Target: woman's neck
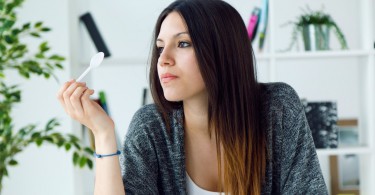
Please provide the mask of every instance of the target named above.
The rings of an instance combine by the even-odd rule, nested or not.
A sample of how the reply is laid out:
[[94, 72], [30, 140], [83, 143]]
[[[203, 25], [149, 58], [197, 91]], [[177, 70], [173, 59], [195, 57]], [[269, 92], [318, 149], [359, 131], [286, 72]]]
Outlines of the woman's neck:
[[190, 135], [191, 136], [202, 136], [207, 138], [208, 137], [209, 139], [208, 120], [208, 100], [205, 98], [201, 98], [203, 99], [197, 100], [184, 101], [183, 106], [184, 113], [185, 129], [186, 133]]

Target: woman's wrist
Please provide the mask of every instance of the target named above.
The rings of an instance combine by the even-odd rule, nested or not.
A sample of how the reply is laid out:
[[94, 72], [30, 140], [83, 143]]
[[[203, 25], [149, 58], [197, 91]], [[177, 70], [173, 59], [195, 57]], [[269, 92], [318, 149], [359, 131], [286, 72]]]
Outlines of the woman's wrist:
[[116, 138], [114, 130], [110, 131], [106, 131], [102, 133], [94, 135], [95, 139], [95, 149], [96, 153], [101, 154], [113, 153], [117, 151], [117, 147]]

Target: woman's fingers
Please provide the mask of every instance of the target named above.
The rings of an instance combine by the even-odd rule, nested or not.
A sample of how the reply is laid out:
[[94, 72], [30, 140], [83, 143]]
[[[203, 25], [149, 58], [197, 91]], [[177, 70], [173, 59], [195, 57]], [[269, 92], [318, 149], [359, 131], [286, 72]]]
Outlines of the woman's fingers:
[[63, 96], [63, 94], [66, 90], [73, 82], [75, 80], [73, 80], [65, 82], [63, 86], [62, 86], [58, 92], [57, 97], [61, 105], [65, 108], [65, 104]]
[[[90, 98], [90, 94], [91, 96], [94, 92], [94, 90], [90, 89], [86, 89], [88, 90], [85, 90], [81, 97], [82, 107], [85, 109], [91, 108], [89, 107], [92, 106], [92, 102], [91, 102], [92, 100]], [[85, 110], [83, 111], [87, 113], [87, 110]]]
[[75, 117], [75, 110], [73, 106], [72, 105], [72, 101], [74, 101], [74, 95], [72, 98], [72, 95], [77, 88], [80, 87], [85, 87], [86, 84], [85, 83], [81, 83], [73, 82], [63, 93], [63, 97], [66, 111], [70, 116]]
[[94, 94], [94, 90], [88, 88], [85, 83], [81, 83], [73, 81], [64, 84], [58, 93], [58, 98], [60, 102], [63, 106], [68, 115], [72, 118], [83, 124], [92, 130], [95, 135], [104, 133], [108, 133], [108, 130], [114, 130], [114, 125], [113, 121], [107, 114], [99, 104], [90, 99], [90, 96]]
[[74, 113], [77, 118], [81, 118], [84, 114], [81, 101], [81, 98], [84, 93], [84, 92], [89, 88], [80, 86], [75, 89], [75, 90], [72, 94], [70, 98], [70, 100], [72, 107], [74, 111]]

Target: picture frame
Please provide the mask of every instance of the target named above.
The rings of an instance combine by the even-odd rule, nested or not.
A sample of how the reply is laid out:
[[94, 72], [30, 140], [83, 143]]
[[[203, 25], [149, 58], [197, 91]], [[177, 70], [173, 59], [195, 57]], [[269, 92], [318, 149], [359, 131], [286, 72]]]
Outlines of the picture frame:
[[[359, 195], [360, 193], [359, 186], [360, 188], [359, 166], [360, 160], [359, 155], [353, 154], [345, 154], [347, 155], [330, 156], [330, 163], [331, 185], [331, 194], [334, 195], [344, 194], [349, 195]], [[337, 121], [339, 141], [339, 148], [354, 147], [359, 145], [358, 136], [358, 119], [341, 119]]]
[[338, 136], [337, 119], [338, 121], [337, 112], [337, 103], [334, 101], [312, 101], [302, 100], [304, 107], [306, 116], [312, 135], [314, 142], [315, 148], [338, 148]]
[[359, 145], [358, 125], [358, 120], [356, 119], [342, 119], [337, 121], [338, 131], [338, 147], [341, 148], [350, 147], [354, 147]]
[[331, 185], [331, 194], [334, 195], [344, 194], [347, 195], [359, 195], [360, 193], [359, 187], [360, 183], [359, 178], [359, 156], [354, 154], [350, 155], [330, 156], [330, 163]]

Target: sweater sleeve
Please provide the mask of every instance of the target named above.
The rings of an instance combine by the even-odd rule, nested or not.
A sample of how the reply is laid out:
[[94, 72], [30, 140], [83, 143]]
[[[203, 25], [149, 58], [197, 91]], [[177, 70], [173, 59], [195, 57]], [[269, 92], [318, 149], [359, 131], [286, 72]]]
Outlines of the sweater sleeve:
[[123, 147], [123, 154], [121, 160], [122, 173], [122, 177], [125, 189], [126, 194], [158, 194], [157, 180], [158, 166], [157, 157], [156, 157], [154, 141], [152, 140], [151, 135], [147, 133], [148, 128], [147, 121], [143, 121], [146, 119], [142, 115], [141, 111], [138, 111], [134, 116], [130, 124], [126, 138]]
[[281, 194], [319, 194], [321, 195], [328, 194], [327, 189], [321, 170], [316, 151], [311, 132], [305, 114], [303, 107], [296, 92], [292, 89], [288, 100], [283, 106], [283, 134], [281, 172]]

